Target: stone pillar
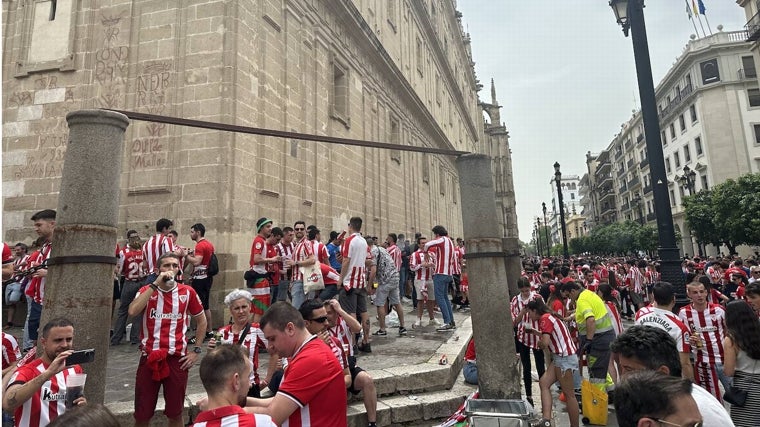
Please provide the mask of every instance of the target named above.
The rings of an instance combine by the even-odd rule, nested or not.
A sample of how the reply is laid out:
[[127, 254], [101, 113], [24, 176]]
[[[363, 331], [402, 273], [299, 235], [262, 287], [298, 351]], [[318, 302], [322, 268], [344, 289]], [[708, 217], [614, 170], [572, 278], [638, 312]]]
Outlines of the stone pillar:
[[460, 186], [464, 238], [467, 244], [467, 270], [470, 282], [471, 315], [478, 363], [479, 386], [482, 399], [521, 399], [520, 380], [513, 336], [513, 324], [510, 312], [510, 302], [502, 239], [496, 226], [499, 222], [495, 202], [495, 194], [489, 157], [481, 154], [469, 154], [457, 158]]
[[56, 223], [48, 269], [41, 325], [56, 317], [66, 317], [74, 323], [74, 349], [95, 348], [95, 362], [82, 366], [88, 375], [84, 393], [90, 403], [103, 403], [105, 394], [106, 366], [112, 315], [111, 311], [118, 214], [124, 133], [129, 123], [127, 117], [122, 114], [100, 110], [80, 110], [68, 114], [69, 140], [64, 160]]

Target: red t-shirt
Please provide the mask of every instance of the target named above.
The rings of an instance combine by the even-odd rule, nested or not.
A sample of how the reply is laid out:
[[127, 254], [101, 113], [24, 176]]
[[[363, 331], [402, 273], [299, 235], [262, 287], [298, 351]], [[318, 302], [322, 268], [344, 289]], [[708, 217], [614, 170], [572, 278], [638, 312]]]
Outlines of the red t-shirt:
[[118, 259], [119, 270], [120, 274], [124, 276], [126, 280], [136, 281], [145, 275], [142, 269], [144, 257], [141, 249], [133, 249], [128, 246], [126, 246], [119, 251], [118, 255], [119, 261]]
[[[78, 364], [65, 369], [49, 379], [26, 401], [14, 411], [15, 426], [28, 427], [41, 427], [47, 425], [66, 411], [65, 402], [66, 390], [66, 378], [73, 373], [83, 373], [82, 369]], [[18, 368], [9, 381], [8, 387], [15, 384], [24, 384], [34, 379], [45, 371], [49, 365], [45, 365], [42, 359], [37, 359]]]
[[321, 272], [323, 277], [324, 285], [337, 285], [340, 277], [340, 274], [334, 269], [330, 266], [324, 263], [320, 263]]
[[[169, 355], [185, 356], [187, 352], [187, 341], [185, 336], [189, 323], [189, 316], [197, 316], [203, 313], [203, 307], [197, 293], [189, 286], [178, 283], [173, 290], [164, 292], [160, 290], [154, 291], [149, 300], [143, 314], [143, 325], [141, 335], [142, 348], [144, 355], [153, 350], [166, 349]], [[136, 295], [135, 298], [150, 289], [149, 285], [141, 288]]]
[[259, 255], [264, 258], [266, 258], [268, 253], [266, 239], [259, 235], [254, 238], [251, 249], [249, 264], [252, 269], [258, 273], [263, 274], [267, 273], [265, 264], [254, 264], [255, 255]]
[[467, 361], [476, 361], [476, 351], [474, 341], [474, 339], [471, 339], [468, 344], [465, 355], [464, 359]]
[[207, 239], [202, 239], [196, 243], [194, 250], [194, 255], [197, 257], [201, 257], [201, 263], [195, 267], [192, 274], [192, 279], [207, 279], [207, 270], [211, 259], [211, 255], [216, 251], [214, 247]]
[[289, 427], [316, 426], [347, 427], [347, 401], [345, 397], [345, 386], [342, 368], [328, 345], [315, 336], [302, 345], [290, 360], [284, 374], [278, 393], [292, 400], [298, 407], [288, 418]]
[[12, 252], [9, 246], [5, 243], [3, 243], [2, 258], [2, 264], [13, 263], [14, 259]]
[[262, 414], [247, 414], [240, 406], [232, 405], [201, 412], [196, 417], [193, 427], [276, 427], [270, 416]]

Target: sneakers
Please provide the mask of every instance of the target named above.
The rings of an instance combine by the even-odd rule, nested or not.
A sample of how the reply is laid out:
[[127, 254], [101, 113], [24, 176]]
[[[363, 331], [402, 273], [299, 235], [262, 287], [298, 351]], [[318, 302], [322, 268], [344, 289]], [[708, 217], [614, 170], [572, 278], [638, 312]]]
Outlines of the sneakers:
[[532, 425], [532, 427], [552, 427], [551, 420], [543, 418], [542, 419]]
[[440, 321], [434, 318], [429, 320], [429, 326], [441, 326], [442, 324]]
[[403, 336], [407, 335], [407, 329], [404, 327], [399, 327], [399, 336]]
[[372, 335], [377, 336], [387, 336], [387, 332], [388, 331], [379, 329], [379, 330], [375, 331], [377, 332], [372, 333]]
[[212, 332], [208, 332], [205, 334], [204, 341], [209, 340], [214, 337], [214, 333]]
[[421, 319], [419, 319], [413, 323], [412, 326], [413, 330], [415, 328], [417, 328], [422, 326], [422, 323]]
[[436, 331], [440, 332], [444, 332], [451, 331], [456, 328], [453, 325], [449, 324], [444, 324], [436, 329]]
[[370, 353], [372, 352], [370, 343], [362, 343], [357, 346], [357, 348], [358, 350], [365, 353]]

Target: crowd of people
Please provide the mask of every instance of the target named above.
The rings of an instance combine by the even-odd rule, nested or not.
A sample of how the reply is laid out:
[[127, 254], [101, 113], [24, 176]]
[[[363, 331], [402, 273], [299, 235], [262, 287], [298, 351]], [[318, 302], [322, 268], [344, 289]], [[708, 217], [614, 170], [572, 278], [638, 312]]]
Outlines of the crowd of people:
[[[163, 217], [155, 223], [155, 234], [143, 241], [136, 230], [128, 230], [125, 244], [114, 249], [118, 262], [114, 270], [114, 321], [110, 345], [119, 347], [126, 338], [140, 354], [135, 376], [134, 425], [148, 425], [155, 412], [159, 393], [162, 389], [169, 426], [183, 426], [184, 401], [190, 369], [200, 363], [200, 378], [209, 396], [199, 404], [205, 410], [195, 419], [196, 425], [213, 425], [235, 419], [246, 425], [308, 425], [346, 425], [346, 392], [363, 396], [369, 427], [376, 425], [377, 395], [373, 378], [356, 363], [358, 352], [372, 352], [371, 342], [390, 333], [385, 318], [394, 309], [399, 320], [398, 336], [407, 335], [403, 304], [414, 304], [416, 319], [409, 324], [413, 329], [431, 326], [442, 333], [456, 329], [453, 309], [468, 310], [467, 279], [464, 268], [464, 246], [461, 238], [454, 243], [443, 226], [435, 226], [429, 239], [419, 233], [411, 243], [402, 235], [388, 234], [383, 242], [361, 233], [362, 218], [352, 217], [344, 232], [331, 231], [328, 244], [322, 243], [319, 229], [297, 220], [293, 226], [277, 227], [266, 217], [258, 220], [242, 289], [234, 289], [223, 299], [231, 322], [219, 329], [212, 326], [210, 293], [219, 268], [214, 245], [205, 238], [205, 227], [200, 222], [189, 227], [195, 248], [180, 247], [173, 222]], [[74, 347], [74, 326], [65, 317], [48, 322], [36, 336], [44, 304], [45, 279], [55, 223], [55, 211], [44, 210], [31, 217], [39, 238], [30, 248], [22, 243], [3, 247], [3, 278], [6, 283], [6, 303], [28, 304], [21, 342], [3, 331], [3, 422], [23, 426], [52, 425], [68, 412], [107, 411], [103, 406], [88, 405], [85, 397], [66, 403], [68, 377], [82, 372], [80, 365], [66, 365]], [[379, 327], [371, 332], [367, 305], [375, 305]], [[269, 355], [266, 372], [259, 373], [259, 353], [265, 350]], [[5, 327], [13, 327], [15, 313], [10, 312]], [[421, 320], [427, 307], [429, 320], [426, 326]], [[43, 353], [35, 357], [38, 337]], [[262, 398], [264, 388], [274, 395]], [[439, 310], [443, 323], [434, 318]]]
[[[683, 273], [688, 301], [676, 310], [676, 292], [673, 285], [661, 280], [660, 267], [656, 261], [645, 259], [526, 259], [518, 286], [520, 293], [511, 300], [516, 346], [523, 368], [523, 379], [528, 400], [532, 403], [531, 352], [537, 366], [543, 418], [537, 425], [550, 426], [552, 407], [551, 387], [559, 381], [561, 399], [566, 404], [571, 426], [577, 426], [582, 368], [587, 366], [589, 382], [608, 394], [609, 401], [615, 403], [619, 425], [694, 425], [695, 416], [706, 425], [760, 426], [760, 367], [760, 267], [755, 259], [707, 257], [683, 260]], [[655, 387], [676, 393], [664, 401], [655, 393], [638, 397], [635, 393]], [[641, 375], [636, 371], [658, 371], [660, 375]], [[681, 377], [685, 382], [668, 380], [665, 376]], [[700, 411], [696, 413], [685, 409], [694, 404]], [[546, 350], [549, 361], [545, 364], [542, 350]], [[634, 324], [625, 329], [623, 319]], [[687, 393], [692, 397], [679, 400], [679, 396]], [[637, 424], [638, 420], [648, 420], [652, 423]]]

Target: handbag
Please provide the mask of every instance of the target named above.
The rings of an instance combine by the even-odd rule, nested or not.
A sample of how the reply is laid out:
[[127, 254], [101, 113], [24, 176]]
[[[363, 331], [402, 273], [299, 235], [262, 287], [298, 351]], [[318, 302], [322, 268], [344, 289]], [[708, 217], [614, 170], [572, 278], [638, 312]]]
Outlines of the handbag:
[[748, 394], [748, 392], [739, 388], [735, 386], [730, 386], [725, 392], [723, 396], [724, 400], [734, 406], [744, 407]]
[[320, 263], [318, 261], [309, 266], [302, 266], [298, 268], [303, 278], [304, 293], [307, 294], [313, 291], [321, 290], [325, 288], [323, 277], [321, 271]]

